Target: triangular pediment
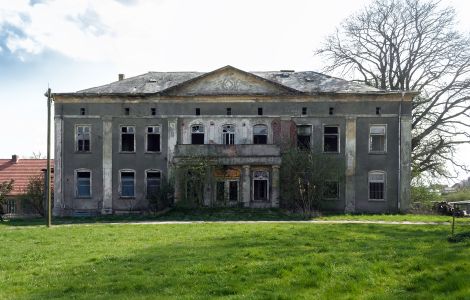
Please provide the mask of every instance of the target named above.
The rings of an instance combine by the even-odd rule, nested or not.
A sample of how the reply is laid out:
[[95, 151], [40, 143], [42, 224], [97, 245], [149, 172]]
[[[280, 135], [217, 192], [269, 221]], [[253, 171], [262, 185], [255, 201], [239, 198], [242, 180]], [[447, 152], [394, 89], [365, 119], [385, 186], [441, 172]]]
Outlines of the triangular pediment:
[[268, 80], [248, 72], [240, 70], [231, 66], [227, 66], [186, 81], [160, 92], [159, 94], [171, 96], [226, 95], [284, 95], [301, 94], [302, 92], [296, 90], [273, 81]]

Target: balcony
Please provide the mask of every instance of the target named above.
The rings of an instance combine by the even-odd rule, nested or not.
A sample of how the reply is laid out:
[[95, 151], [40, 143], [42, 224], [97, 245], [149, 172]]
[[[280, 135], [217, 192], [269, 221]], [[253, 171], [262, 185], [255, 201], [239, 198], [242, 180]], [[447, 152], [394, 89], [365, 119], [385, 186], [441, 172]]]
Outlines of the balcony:
[[278, 145], [268, 144], [238, 144], [234, 145], [212, 144], [197, 145], [189, 144], [180, 144], [176, 146], [174, 157], [176, 163], [181, 160], [204, 157], [204, 158], [211, 159], [220, 164], [231, 165], [255, 164], [264, 165], [279, 165], [281, 161], [280, 147]]

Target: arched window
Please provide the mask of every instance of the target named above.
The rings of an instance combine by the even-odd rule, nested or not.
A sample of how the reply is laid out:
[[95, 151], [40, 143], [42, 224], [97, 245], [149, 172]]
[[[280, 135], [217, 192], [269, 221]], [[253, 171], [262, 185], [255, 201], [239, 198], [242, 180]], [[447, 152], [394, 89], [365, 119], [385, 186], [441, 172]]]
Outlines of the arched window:
[[202, 125], [195, 125], [191, 126], [191, 144], [204, 144], [204, 126]]
[[385, 191], [386, 177], [386, 173], [383, 171], [371, 171], [368, 173], [369, 191], [369, 200], [385, 200]]
[[225, 145], [231, 144], [235, 144], [235, 129], [234, 125], [223, 125], [222, 132], [222, 136], [223, 144], [227, 144]]
[[260, 124], [259, 125], [255, 125], [253, 128], [253, 144], [267, 144], [267, 140], [268, 130], [266, 125]]

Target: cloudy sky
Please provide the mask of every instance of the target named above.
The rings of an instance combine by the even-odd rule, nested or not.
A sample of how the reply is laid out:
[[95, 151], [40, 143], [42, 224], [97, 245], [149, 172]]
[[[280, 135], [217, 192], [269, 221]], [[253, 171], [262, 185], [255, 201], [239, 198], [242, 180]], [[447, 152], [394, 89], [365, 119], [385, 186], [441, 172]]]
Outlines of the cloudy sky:
[[[109, 0], [89, 1], [67, 0], [0, 0], [0, 158], [8, 158], [14, 153], [27, 158], [34, 152], [45, 153], [46, 121], [46, 102], [43, 94], [49, 85], [54, 92], [67, 92], [108, 83], [117, 80], [117, 73], [125, 73], [127, 77], [151, 71], [209, 71], [229, 64], [248, 71], [276, 70], [285, 69], [321, 71], [324, 62], [312, 53], [328, 35], [348, 16], [366, 6], [369, 0], [288, 1], [260, 0], [170, 0]], [[454, 6], [457, 10], [461, 31], [470, 32], [470, 0], [443, 0], [444, 4]], [[469, 157], [461, 150], [461, 157]]]

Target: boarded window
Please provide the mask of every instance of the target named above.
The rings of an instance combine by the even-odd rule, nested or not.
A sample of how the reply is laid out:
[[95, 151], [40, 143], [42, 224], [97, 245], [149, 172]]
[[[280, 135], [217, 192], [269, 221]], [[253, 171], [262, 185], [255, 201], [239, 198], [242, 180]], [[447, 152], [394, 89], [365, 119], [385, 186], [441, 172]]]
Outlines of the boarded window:
[[369, 146], [369, 151], [372, 152], [385, 152], [386, 150], [386, 126], [384, 125], [372, 125], [371, 127], [370, 125]]
[[368, 178], [369, 180], [369, 199], [372, 200], [384, 200], [385, 198], [385, 173], [381, 171], [376, 171], [372, 172], [369, 172]]
[[80, 126], [76, 126], [76, 144], [77, 148], [76, 150], [80, 152], [89, 152], [91, 148], [90, 146], [91, 134], [91, 126], [87, 126], [79, 125]]
[[298, 149], [302, 150], [306, 150], [310, 149], [311, 142], [311, 138], [312, 130], [310, 125], [300, 125], [298, 126], [297, 127], [297, 145]]
[[193, 125], [191, 128], [191, 144], [204, 144], [204, 127], [201, 125]]
[[339, 152], [339, 127], [337, 126], [324, 126], [324, 152], [331, 152], [335, 153]]
[[266, 125], [255, 125], [253, 128], [253, 143], [256, 144], [267, 144], [267, 142], [268, 130]]
[[151, 199], [155, 197], [160, 189], [161, 183], [161, 172], [159, 171], [147, 171], [146, 176], [146, 183], [147, 199]]
[[147, 147], [146, 151], [149, 152], [159, 152], [160, 150], [160, 127], [158, 126], [148, 126], [146, 132], [147, 144], [146, 142]]
[[227, 145], [230, 144], [235, 144], [235, 129], [233, 125], [224, 125], [222, 129], [222, 135], [223, 143]]
[[135, 195], [135, 175], [134, 171], [121, 171], [121, 179], [120, 177], [121, 183], [121, 197], [134, 197]]
[[135, 143], [135, 127], [133, 126], [122, 126], [121, 129], [121, 151], [124, 152], [133, 152], [136, 150], [134, 149]]
[[91, 197], [91, 172], [89, 171], [77, 171], [76, 174], [76, 196], [79, 198], [86, 198]]

